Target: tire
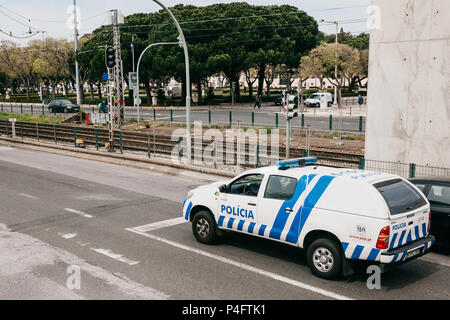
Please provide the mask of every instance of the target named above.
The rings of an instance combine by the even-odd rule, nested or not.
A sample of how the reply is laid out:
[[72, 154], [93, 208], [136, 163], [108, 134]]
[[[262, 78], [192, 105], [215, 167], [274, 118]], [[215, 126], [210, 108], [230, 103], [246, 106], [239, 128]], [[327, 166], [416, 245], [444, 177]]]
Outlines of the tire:
[[316, 276], [327, 279], [335, 279], [342, 275], [342, 271], [343, 259], [345, 258], [341, 249], [336, 242], [326, 238], [321, 238], [316, 240], [308, 247], [307, 252], [307, 262], [312, 271]]
[[215, 220], [212, 215], [212, 214], [206, 211], [199, 211], [194, 217], [192, 223], [192, 229], [195, 237], [198, 242], [206, 244], [213, 244], [217, 237], [217, 226]]

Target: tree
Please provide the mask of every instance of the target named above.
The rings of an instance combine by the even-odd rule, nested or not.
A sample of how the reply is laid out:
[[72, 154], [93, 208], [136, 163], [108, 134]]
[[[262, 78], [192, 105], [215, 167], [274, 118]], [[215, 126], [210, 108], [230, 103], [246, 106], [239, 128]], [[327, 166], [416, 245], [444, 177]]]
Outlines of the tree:
[[46, 40], [46, 50], [42, 51], [32, 62], [32, 70], [42, 79], [47, 79], [50, 83], [52, 90], [52, 100], [56, 99], [56, 88], [58, 84], [62, 84], [67, 94], [67, 82], [70, 81], [71, 72], [69, 64], [70, 59], [73, 52], [73, 46], [65, 40], [56, 40], [50, 38]]
[[309, 55], [302, 57], [300, 61], [299, 71], [300, 79], [301, 83], [306, 80], [310, 77], [317, 78], [320, 80], [320, 89], [323, 89], [323, 80], [325, 77], [326, 70], [325, 66], [322, 62], [322, 59], [320, 55], [318, 50], [312, 50]]
[[[346, 79], [348, 80], [358, 72], [359, 56], [358, 50], [344, 44], [323, 44], [312, 50], [312, 53], [317, 55], [321, 61], [325, 70], [325, 76], [337, 89], [337, 96], [339, 107], [340, 105], [341, 91]], [[337, 67], [337, 78], [334, 74], [335, 64]]]
[[[169, 8], [181, 24], [188, 44], [192, 82], [198, 84], [199, 97], [201, 101], [201, 87], [208, 77], [223, 72], [231, 86], [232, 82], [239, 83], [240, 73], [253, 67], [258, 72], [258, 89], [261, 94], [266, 65], [270, 64], [275, 66], [284, 65], [290, 68], [296, 68], [300, 57], [306, 52], [316, 46], [321, 37], [316, 21], [305, 13], [292, 6], [255, 6], [244, 3], [231, 3], [229, 4], [216, 4], [202, 7], [179, 5]], [[121, 26], [122, 57], [124, 62], [124, 76], [131, 70], [131, 54], [129, 48], [131, 37], [135, 35], [135, 52], [138, 57], [147, 44], [165, 41], [177, 41], [177, 30], [165, 11], [161, 10], [157, 12], [147, 14], [141, 13], [131, 15], [125, 18], [125, 24]], [[184, 55], [179, 46], [165, 46], [151, 49], [142, 59], [140, 74], [140, 79], [148, 89], [150, 83], [163, 83], [169, 76], [183, 83], [183, 91], [185, 92], [184, 78], [185, 74]], [[110, 27], [103, 27], [94, 31], [79, 51], [91, 50], [92, 46], [100, 44], [105, 45], [112, 42]], [[92, 60], [92, 54], [87, 53], [91, 58], [85, 59], [83, 64]], [[240, 91], [236, 90], [238, 100]], [[275, 53], [277, 60], [272, 60]]]
[[29, 93], [30, 86], [35, 76], [33, 68], [33, 64], [35, 57], [39, 50], [35, 44], [31, 44], [30, 46], [23, 48], [17, 47], [14, 43], [10, 42], [2, 41], [0, 48], [0, 62], [3, 66], [5, 74], [13, 80], [17, 79], [20, 80], [25, 87], [28, 101], [30, 97], [30, 91]]

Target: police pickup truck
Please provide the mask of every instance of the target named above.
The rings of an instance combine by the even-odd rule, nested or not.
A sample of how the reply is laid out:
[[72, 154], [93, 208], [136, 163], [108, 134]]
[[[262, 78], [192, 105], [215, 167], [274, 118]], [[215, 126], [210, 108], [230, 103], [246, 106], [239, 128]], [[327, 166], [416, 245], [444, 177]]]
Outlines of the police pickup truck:
[[199, 187], [189, 192], [183, 204], [183, 215], [185, 219], [192, 222], [192, 229], [195, 237], [200, 243], [212, 244], [225, 229], [270, 239], [305, 249], [307, 262], [313, 273], [320, 277], [331, 279], [353, 273], [352, 262], [356, 260], [363, 260], [383, 266], [403, 263], [427, 253], [434, 242], [434, 237], [429, 234], [431, 216], [429, 203], [419, 189], [409, 182], [399, 176], [383, 173], [352, 169], [340, 169], [316, 165], [317, 159], [311, 157], [277, 162], [275, 166], [265, 167], [249, 170], [226, 182], [219, 182]]

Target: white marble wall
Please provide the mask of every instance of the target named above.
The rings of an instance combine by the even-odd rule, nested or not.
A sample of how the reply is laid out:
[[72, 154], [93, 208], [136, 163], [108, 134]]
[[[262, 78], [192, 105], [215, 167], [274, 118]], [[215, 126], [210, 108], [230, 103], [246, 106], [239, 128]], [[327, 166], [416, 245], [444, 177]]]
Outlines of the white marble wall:
[[380, 9], [380, 29], [371, 30], [369, 62], [368, 101], [365, 159], [392, 161], [442, 167], [450, 167], [450, 21], [450, 0], [372, 0], [372, 5]]

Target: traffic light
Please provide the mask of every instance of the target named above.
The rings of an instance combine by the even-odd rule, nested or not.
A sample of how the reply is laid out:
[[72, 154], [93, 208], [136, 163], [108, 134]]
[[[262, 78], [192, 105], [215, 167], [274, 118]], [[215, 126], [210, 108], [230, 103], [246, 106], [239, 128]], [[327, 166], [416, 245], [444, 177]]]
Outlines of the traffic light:
[[108, 68], [112, 68], [114, 67], [116, 63], [115, 54], [115, 50], [112, 46], [108, 46], [105, 51], [105, 61], [106, 65]]
[[298, 117], [298, 113], [293, 110], [298, 108], [298, 100], [296, 95], [287, 94], [286, 100], [287, 103], [285, 108], [286, 110], [286, 115], [288, 120]]

